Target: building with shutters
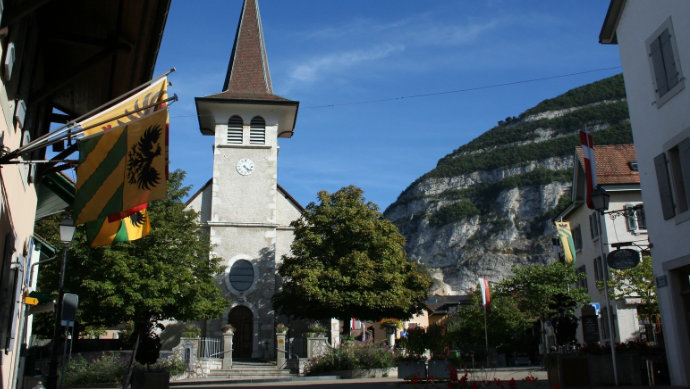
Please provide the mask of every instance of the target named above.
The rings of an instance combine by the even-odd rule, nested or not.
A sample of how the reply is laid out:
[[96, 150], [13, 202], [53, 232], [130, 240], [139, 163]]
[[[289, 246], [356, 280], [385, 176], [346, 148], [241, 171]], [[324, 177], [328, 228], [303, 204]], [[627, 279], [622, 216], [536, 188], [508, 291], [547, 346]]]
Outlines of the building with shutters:
[[283, 255], [288, 253], [294, 236], [289, 223], [300, 216], [303, 207], [277, 183], [278, 138], [289, 139], [293, 135], [299, 102], [281, 97], [273, 93], [257, 0], [245, 0], [241, 14], [224, 84], [221, 93], [195, 98], [201, 134], [214, 137], [212, 179], [188, 200], [188, 207], [200, 212], [200, 222], [207, 230], [216, 255], [225, 259], [226, 273], [219, 276], [223, 294], [234, 302], [221, 319], [208, 321], [204, 324], [206, 336], [220, 336], [222, 327], [230, 323], [234, 328], [233, 358], [275, 359], [275, 327], [278, 322], [270, 300], [281, 284], [277, 271]]
[[639, 168], [642, 196], [645, 206], [658, 296], [672, 385], [690, 386], [690, 246], [686, 243], [690, 235], [690, 110], [690, 90], [685, 88], [685, 74], [690, 71], [690, 1], [660, 0], [652, 2], [611, 0], [599, 38], [600, 43], [618, 45], [624, 76], [628, 104]]

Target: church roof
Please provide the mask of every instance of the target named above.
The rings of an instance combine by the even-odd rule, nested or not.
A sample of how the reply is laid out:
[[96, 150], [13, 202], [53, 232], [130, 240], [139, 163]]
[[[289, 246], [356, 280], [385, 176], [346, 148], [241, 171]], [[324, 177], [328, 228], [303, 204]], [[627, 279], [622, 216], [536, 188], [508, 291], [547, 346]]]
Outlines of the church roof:
[[292, 101], [273, 93], [272, 85], [266, 52], [259, 9], [257, 0], [245, 0], [242, 10], [223, 88], [223, 92], [206, 97], [208, 98], [274, 101]]

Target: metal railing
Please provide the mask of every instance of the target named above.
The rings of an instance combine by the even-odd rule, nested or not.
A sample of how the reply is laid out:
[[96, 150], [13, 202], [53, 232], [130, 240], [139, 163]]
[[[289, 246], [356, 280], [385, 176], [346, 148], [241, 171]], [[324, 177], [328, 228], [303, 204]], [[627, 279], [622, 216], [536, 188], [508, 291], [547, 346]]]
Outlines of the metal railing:
[[224, 346], [222, 338], [200, 338], [199, 345], [198, 358], [216, 358], [221, 359], [223, 358]]

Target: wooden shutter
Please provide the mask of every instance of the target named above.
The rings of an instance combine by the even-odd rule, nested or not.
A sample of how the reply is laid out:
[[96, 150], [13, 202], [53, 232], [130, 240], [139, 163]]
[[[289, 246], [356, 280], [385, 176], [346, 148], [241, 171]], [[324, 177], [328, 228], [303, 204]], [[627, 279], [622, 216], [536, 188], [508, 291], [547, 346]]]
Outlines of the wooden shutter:
[[666, 84], [668, 89], [672, 88], [679, 82], [679, 76], [676, 65], [674, 55], [672, 44], [672, 37], [667, 28], [659, 35], [659, 42], [664, 66], [664, 70], [666, 78]]
[[675, 216], [675, 212], [668, 168], [667, 165], [666, 153], [661, 153], [654, 158], [654, 162], [656, 173], [662, 211], [664, 219], [667, 220]]
[[0, 270], [0, 348], [7, 348], [9, 341], [12, 323], [11, 313], [12, 315], [14, 297], [13, 295], [15, 286], [12, 278], [11, 262], [14, 251], [14, 243], [15, 241], [13, 233], [7, 233], [4, 240], [4, 246], [3, 255], [1, 259], [2, 263]]
[[652, 61], [652, 64], [656, 82], [657, 91], [657, 96], [662, 96], [669, 90], [666, 77], [660, 40], [661, 39], [657, 38], [652, 41], [650, 45], [650, 57]]
[[685, 204], [690, 204], [690, 138], [685, 138], [678, 146], [678, 153], [680, 173], [678, 176], [681, 177], [681, 182], [679, 184], [683, 186], [685, 199]]

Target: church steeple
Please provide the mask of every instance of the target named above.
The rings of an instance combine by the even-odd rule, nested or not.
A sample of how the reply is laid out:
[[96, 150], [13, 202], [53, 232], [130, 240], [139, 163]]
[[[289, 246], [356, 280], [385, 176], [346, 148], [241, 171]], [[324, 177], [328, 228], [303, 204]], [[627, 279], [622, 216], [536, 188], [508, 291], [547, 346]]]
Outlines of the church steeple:
[[272, 86], [266, 52], [258, 4], [258, 0], [245, 0], [241, 14], [224, 84], [223, 91], [234, 97], [249, 98], [265, 98], [273, 95]]
[[250, 117], [245, 118], [247, 122], [256, 115], [266, 116], [259, 111], [269, 109], [275, 116], [273, 122], [279, 126], [277, 137], [288, 138], [293, 134], [299, 103], [274, 94], [268, 64], [258, 4], [258, 0], [244, 0], [243, 6], [223, 87], [223, 92], [205, 97], [199, 97], [195, 98], [201, 133], [211, 135], [215, 133], [216, 125], [226, 125], [232, 111], [241, 106], [249, 104], [253, 106], [254, 112]]

